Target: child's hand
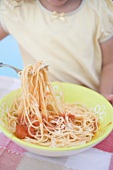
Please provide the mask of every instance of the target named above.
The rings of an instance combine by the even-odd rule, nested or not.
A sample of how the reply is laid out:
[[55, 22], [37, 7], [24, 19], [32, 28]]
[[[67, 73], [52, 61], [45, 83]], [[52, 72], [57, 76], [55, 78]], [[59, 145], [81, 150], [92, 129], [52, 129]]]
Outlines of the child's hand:
[[105, 97], [111, 104], [113, 107], [113, 94], [106, 96]]

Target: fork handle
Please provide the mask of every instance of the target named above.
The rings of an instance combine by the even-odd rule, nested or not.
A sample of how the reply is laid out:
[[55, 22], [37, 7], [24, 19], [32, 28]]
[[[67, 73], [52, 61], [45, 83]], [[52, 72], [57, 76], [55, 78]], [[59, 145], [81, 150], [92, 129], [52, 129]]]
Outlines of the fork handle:
[[21, 70], [15, 67], [8, 64], [0, 63], [0, 67], [5, 67], [3, 66], [11, 68], [15, 71], [17, 72], [15, 73], [19, 73]]

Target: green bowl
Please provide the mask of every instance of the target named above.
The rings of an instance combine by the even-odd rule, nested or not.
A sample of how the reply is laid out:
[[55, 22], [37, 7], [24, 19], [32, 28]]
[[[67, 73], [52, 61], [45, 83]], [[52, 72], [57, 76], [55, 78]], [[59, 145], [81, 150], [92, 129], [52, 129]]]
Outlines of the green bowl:
[[[99, 118], [100, 126], [100, 127], [96, 134], [91, 141], [85, 144], [73, 147], [61, 148], [55, 148], [39, 146], [40, 145], [30, 143], [22, 140], [18, 138], [7, 129], [4, 126], [0, 125], [0, 128], [4, 134], [14, 142], [23, 148], [27, 150], [40, 155], [56, 157], [67, 156], [80, 153], [94, 146], [99, 143], [103, 140], [109, 135], [113, 128], [113, 108], [109, 102], [101, 95], [96, 92], [85, 87], [73, 84], [57, 82], [53, 82], [52, 84], [54, 89], [56, 89], [61, 92], [63, 93], [65, 102], [68, 103], [76, 103], [74, 102], [80, 103], [84, 105], [88, 108], [94, 110], [95, 114], [97, 114]], [[10, 107], [14, 100], [19, 94], [20, 96], [21, 90], [19, 89], [11, 92], [0, 100], [0, 107], [5, 103]], [[2, 114], [4, 113], [0, 113], [0, 117]]]

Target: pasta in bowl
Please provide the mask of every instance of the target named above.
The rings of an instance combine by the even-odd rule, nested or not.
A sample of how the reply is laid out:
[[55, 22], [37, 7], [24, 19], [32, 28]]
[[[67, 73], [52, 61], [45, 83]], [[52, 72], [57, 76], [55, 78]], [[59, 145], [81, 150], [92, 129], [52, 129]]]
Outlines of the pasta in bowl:
[[48, 76], [48, 72], [47, 68], [43, 68], [44, 63], [39, 61], [36, 65], [32, 65], [25, 68], [20, 74], [21, 82], [21, 89], [16, 90], [10, 93], [3, 98], [0, 102], [0, 119], [1, 123], [0, 127], [4, 134], [20, 146], [24, 148], [29, 151], [36, 153], [40, 155], [49, 156], [66, 156], [76, 154], [88, 149], [94, 146], [108, 136], [111, 131], [113, 127], [113, 111], [112, 107], [108, 101], [104, 97], [97, 93], [87, 88], [78, 85], [66, 83], [56, 82], [50, 83]]

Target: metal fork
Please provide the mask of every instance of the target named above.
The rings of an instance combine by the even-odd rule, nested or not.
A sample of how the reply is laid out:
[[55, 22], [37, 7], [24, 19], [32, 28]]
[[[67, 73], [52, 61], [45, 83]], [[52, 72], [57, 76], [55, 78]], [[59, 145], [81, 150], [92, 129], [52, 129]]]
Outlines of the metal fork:
[[[0, 67], [9, 67], [13, 69], [17, 74], [21, 71], [23, 70], [17, 68], [13, 66], [8, 64], [0, 63]], [[41, 68], [40, 69], [40, 70], [49, 66], [50, 65], [45, 65]]]
[[14, 69], [17, 74], [21, 71], [23, 70], [17, 68], [13, 66], [8, 64], [0, 63], [0, 67], [9, 67], [13, 69], [13, 71]]

